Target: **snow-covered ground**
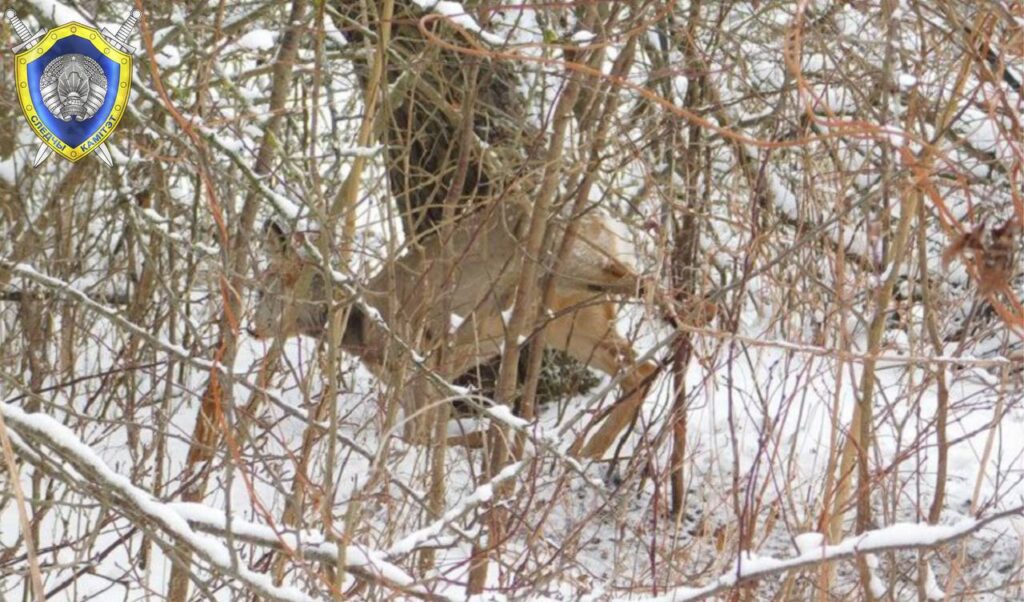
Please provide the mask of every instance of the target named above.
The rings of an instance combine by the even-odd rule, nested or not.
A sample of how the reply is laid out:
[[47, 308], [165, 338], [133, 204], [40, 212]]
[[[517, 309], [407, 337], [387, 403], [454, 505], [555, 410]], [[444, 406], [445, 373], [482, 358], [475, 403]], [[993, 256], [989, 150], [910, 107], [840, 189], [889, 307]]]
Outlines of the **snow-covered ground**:
[[[54, 161], [32, 172], [35, 141], [21, 128], [0, 160], [0, 219], [18, 221], [0, 241], [0, 285], [51, 294], [38, 328], [22, 304], [0, 300], [0, 409], [13, 450], [0, 473], [0, 600], [26, 600], [30, 565], [9, 466], [19, 456], [20, 490], [30, 507], [47, 600], [162, 600], [168, 588], [176, 545], [193, 550], [194, 598], [320, 600], [339, 590], [354, 599], [464, 598], [475, 543], [485, 541], [499, 515], [509, 536], [493, 551], [483, 600], [720, 600], [741, 579], [751, 600], [861, 599], [859, 558], [873, 592], [886, 599], [1024, 600], [1024, 344], [1020, 329], [982, 307], [965, 264], [941, 261], [955, 228], [1018, 217], [1022, 99], [1008, 84], [967, 69], [948, 129], [939, 137], [931, 120], [948, 106], [937, 102], [918, 123], [908, 118], [910, 98], [949, 98], [961, 65], [936, 40], [945, 16], [920, 3], [896, 3], [892, 33], [877, 8], [810, 2], [801, 16], [785, 2], [723, 8], [698, 35], [720, 98], [695, 109], [707, 119], [701, 246], [701, 292], [720, 293], [718, 319], [688, 333], [694, 350], [682, 384], [667, 367], [678, 335], [638, 304], [622, 308], [618, 322], [639, 353], [665, 363], [627, 440], [597, 463], [578, 460], [567, 452], [584, 425], [621, 393], [607, 376], [591, 392], [544, 406], [527, 422], [501, 407], [451, 426], [500, 424], [524, 441], [524, 452], [489, 480], [483, 474], [484, 452], [452, 446], [442, 458], [443, 504], [430, 506], [437, 471], [429, 448], [407, 444], [387, 414], [395, 393], [352, 356], [330, 366], [322, 345], [307, 338], [286, 341], [279, 367], [267, 380], [260, 371], [274, 344], [244, 335], [265, 260], [254, 241], [239, 345], [231, 366], [220, 365], [217, 332], [227, 269], [193, 150], [167, 111], [146, 59], [139, 62], [130, 123], [109, 144], [119, 169], [67, 201], [54, 193], [68, 170]], [[277, 215], [307, 232], [321, 228], [314, 199], [334, 198], [357, 158], [367, 160], [352, 263], [335, 266], [336, 279], [365, 279], [406, 243], [387, 190], [381, 144], [357, 145], [362, 96], [344, 35], [345, 22], [325, 11], [323, 94], [314, 102], [309, 93], [317, 58], [312, 40], [300, 44], [280, 162], [269, 176], [252, 171], [269, 100], [269, 71], [288, 8], [226, 6], [226, 30], [202, 75], [212, 83], [201, 111], [190, 106], [207, 33], [183, 6], [152, 16], [155, 59], [180, 115], [204, 144], [229, 227], [249, 193], [260, 198], [259, 220]], [[648, 26], [620, 94], [607, 161], [588, 200], [614, 218], [638, 268], [665, 281], [667, 212], [685, 209], [687, 180], [672, 153], [654, 154], [666, 121], [683, 118], [635, 92], [654, 88], [670, 106], [683, 107], [691, 80], [683, 47], [662, 47], [689, 13], [681, 5], [670, 24], [656, 11], [626, 7], [620, 17]], [[528, 125], [544, 129], [562, 83], [559, 43], [606, 49], [601, 73], [610, 73], [631, 28], [583, 29], [577, 11], [506, 4], [487, 14], [450, 1], [414, 0], [432, 18], [448, 20], [481, 46], [519, 53]], [[857, 535], [855, 498], [840, 506], [846, 520], [831, 526], [841, 456], [869, 362], [874, 362], [870, 524]], [[898, 159], [900, 149], [935, 149], [921, 245], [896, 273], [883, 263], [892, 240], [882, 229], [901, 220], [900, 201], [915, 190]], [[186, 471], [197, 414], [212, 372], [233, 389], [202, 499], [182, 502], [195, 477]], [[682, 513], [671, 514], [672, 430], [668, 420], [680, 386], [686, 397]], [[876, 292], [891, 274], [898, 279], [877, 358], [867, 345]], [[940, 402], [948, 393], [946, 479], [937, 522], [929, 524], [939, 465]], [[92, 16], [68, 3], [32, 1], [31, 25]], [[805, 28], [800, 89], [784, 59], [798, 16], [825, 29]], [[150, 261], [159, 265], [147, 308], [116, 305], [109, 297], [137, 289]], [[315, 416], [331, 372], [340, 376], [335, 432]], [[897, 52], [887, 95], [864, 89], [881, 68], [888, 34]], [[732, 129], [763, 141], [809, 137], [805, 145], [771, 149], [722, 137]], [[930, 341], [919, 281], [929, 278], [940, 343]], [[295, 482], [306, 483], [303, 511], [289, 524]], [[569, 166], [587, 159], [575, 130], [566, 151]], [[154, 207], [135, 196], [155, 182], [167, 192]], [[98, 15], [98, 23], [115, 28], [122, 2]], [[869, 136], [849, 128], [862, 119], [878, 130]], [[753, 164], [758, 191], [736, 165]], [[1020, 265], [1009, 290], [1024, 296]], [[341, 567], [346, 576], [332, 585], [327, 567]], [[65, 217], [47, 222], [53, 197]], [[41, 249], [31, 253], [32, 228], [41, 231]]]

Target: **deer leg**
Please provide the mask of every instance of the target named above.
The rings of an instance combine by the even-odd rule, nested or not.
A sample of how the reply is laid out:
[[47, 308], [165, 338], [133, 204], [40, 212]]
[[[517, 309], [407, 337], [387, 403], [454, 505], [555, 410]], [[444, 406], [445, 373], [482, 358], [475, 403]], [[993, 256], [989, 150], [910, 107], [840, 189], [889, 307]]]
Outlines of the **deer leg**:
[[[586, 442], [578, 453], [583, 457], [596, 458], [602, 457], [626, 427], [633, 421], [645, 399], [650, 386], [649, 378], [657, 369], [655, 364], [649, 361], [636, 365], [634, 355], [628, 341], [617, 337], [611, 340], [607, 339], [597, 344], [609, 348], [608, 352], [600, 354], [609, 357], [618, 356], [617, 360], [594, 361], [591, 365], [613, 376], [622, 370], [627, 370], [621, 381], [621, 387], [624, 397], [612, 406], [602, 421], [598, 430]], [[573, 445], [573, 451], [579, 450], [591, 425], [584, 431]], [[597, 360], [599, 354], [595, 353], [593, 357]]]
[[[613, 377], [624, 371], [620, 386], [624, 397], [606, 412], [603, 420], [597, 419], [588, 425], [570, 448], [571, 454], [594, 458], [601, 457], [633, 419], [643, 402], [650, 385], [649, 378], [656, 370], [656, 365], [649, 361], [637, 364], [635, 353], [630, 342], [620, 336], [614, 326], [615, 306], [609, 302], [603, 304], [584, 306], [572, 315], [561, 318], [552, 323], [549, 343], [554, 346], [564, 345], [564, 349], [576, 359]], [[599, 420], [601, 425], [597, 432], [587, 441], [585, 436]]]

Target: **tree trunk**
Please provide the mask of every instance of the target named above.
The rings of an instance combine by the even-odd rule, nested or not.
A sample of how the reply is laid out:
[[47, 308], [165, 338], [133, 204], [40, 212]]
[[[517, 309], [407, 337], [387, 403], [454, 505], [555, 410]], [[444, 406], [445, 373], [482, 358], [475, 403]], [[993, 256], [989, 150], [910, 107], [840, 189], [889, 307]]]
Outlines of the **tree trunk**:
[[[450, 51], [428, 41], [418, 27], [426, 13], [410, 1], [397, 1], [394, 8], [386, 78], [387, 92], [382, 104], [380, 140], [387, 144], [386, 165], [391, 192], [401, 213], [406, 235], [414, 239], [432, 231], [442, 220], [445, 202], [454, 202], [456, 216], [481, 201], [494, 200], [506, 193], [526, 162], [526, 147], [535, 132], [525, 124], [523, 110], [527, 101], [519, 92], [518, 77], [510, 63]], [[343, 28], [348, 42], [358, 45], [373, 44], [381, 26], [362, 13], [362, 1], [335, 1], [336, 10], [359, 26]], [[425, 21], [423, 27], [443, 40], [462, 46], [466, 44], [444, 20]], [[474, 136], [460, 136], [463, 103], [472, 96], [476, 99], [472, 115]], [[368, 86], [373, 53], [367, 53], [355, 65], [362, 87]], [[464, 178], [455, 178], [460, 155], [470, 158]], [[466, 62], [478, 62], [476, 81], [468, 82]], [[461, 179], [461, 189], [449, 194], [449, 186]], [[482, 142], [486, 143], [490, 157], [484, 160]], [[462, 154], [461, 147], [468, 143], [470, 147]]]
[[[514, 63], [447, 50], [425, 38], [417, 25], [427, 14], [412, 2], [406, 0], [395, 2], [387, 66], [386, 89], [378, 119], [379, 141], [387, 145], [386, 168], [391, 194], [396, 203], [407, 239], [414, 240], [438, 230], [444, 219], [446, 204], [453, 204], [448, 213], [456, 218], [483, 203], [503, 201], [527, 172], [526, 167], [535, 150], [543, 147], [543, 140], [525, 118], [524, 107], [528, 106]], [[545, 353], [540, 386], [541, 401], [585, 392], [587, 370], [566, 354]], [[373, 45], [381, 25], [362, 13], [362, 1], [335, 1], [335, 8], [355, 25], [343, 29], [346, 39], [354, 45]], [[467, 373], [458, 383], [492, 391], [500, 362], [500, 356]], [[470, 47], [457, 31], [441, 18], [423, 25], [431, 34], [458, 46]], [[371, 80], [373, 52], [365, 52], [355, 66], [364, 93]], [[472, 98], [472, 136], [462, 135], [463, 105]], [[469, 62], [476, 63], [475, 77], [467, 77]], [[464, 2], [470, 13], [480, 3]], [[525, 370], [519, 370], [519, 385], [525, 377]], [[460, 158], [469, 159], [460, 170]]]

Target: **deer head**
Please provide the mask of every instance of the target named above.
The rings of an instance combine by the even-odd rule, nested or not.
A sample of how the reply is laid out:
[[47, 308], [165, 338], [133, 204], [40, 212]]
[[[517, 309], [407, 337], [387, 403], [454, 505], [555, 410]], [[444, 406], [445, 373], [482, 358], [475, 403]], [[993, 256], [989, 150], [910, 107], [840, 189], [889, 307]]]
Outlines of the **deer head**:
[[303, 256], [294, 243], [295, 237], [302, 234], [292, 235], [276, 220], [271, 219], [265, 222], [263, 247], [268, 263], [267, 268], [259, 275], [258, 290], [258, 300], [249, 332], [253, 336], [260, 339], [278, 337], [285, 339], [299, 335], [322, 337], [326, 323], [330, 304], [322, 268], [313, 261]]

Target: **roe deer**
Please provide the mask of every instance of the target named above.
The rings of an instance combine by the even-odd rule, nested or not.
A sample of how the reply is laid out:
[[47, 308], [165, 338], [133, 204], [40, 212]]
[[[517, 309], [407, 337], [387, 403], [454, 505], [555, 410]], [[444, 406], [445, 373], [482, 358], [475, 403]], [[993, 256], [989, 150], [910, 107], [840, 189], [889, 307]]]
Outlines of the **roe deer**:
[[[270, 265], [260, 277], [260, 295], [249, 333], [258, 338], [306, 336], [323, 337], [329, 312], [349, 308], [341, 349], [358, 356], [379, 379], [393, 378], [389, 336], [377, 320], [410, 343], [422, 334], [417, 350], [426, 355], [441, 333], [452, 328], [452, 313], [463, 319], [450, 335], [446, 359], [436, 371], [449, 381], [500, 354], [505, 337], [503, 313], [511, 308], [519, 275], [508, 267], [516, 265], [512, 260], [524, 252], [518, 229], [527, 221], [524, 210], [511, 203], [496, 203], [462, 218], [453, 228], [447, 245], [437, 235], [428, 236], [385, 267], [360, 288], [362, 299], [380, 315], [372, 317], [344, 299], [332, 306], [321, 265], [303, 257], [279, 223], [271, 219], [265, 227], [265, 247]], [[614, 296], [639, 296], [641, 281], [635, 270], [616, 258], [617, 237], [606, 220], [596, 214], [579, 216], [569, 255], [555, 276], [555, 302], [544, 312], [549, 318], [545, 340], [547, 346], [564, 350], [583, 363], [615, 377], [620, 372], [624, 398], [608, 412], [597, 432], [584, 444], [585, 432], [575, 443], [571, 451], [590, 457], [601, 457], [641, 407], [657, 365], [653, 361], [638, 362], [631, 344], [616, 331]], [[402, 399], [407, 419], [419, 410], [446, 396], [423, 376], [412, 375], [411, 398]], [[541, 271], [549, 274], [553, 257], [540, 257]], [[415, 431], [408, 438], [426, 439], [429, 427]], [[531, 333], [538, 324], [528, 323], [523, 335]], [[441, 291], [434, 299], [425, 290]]]

